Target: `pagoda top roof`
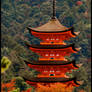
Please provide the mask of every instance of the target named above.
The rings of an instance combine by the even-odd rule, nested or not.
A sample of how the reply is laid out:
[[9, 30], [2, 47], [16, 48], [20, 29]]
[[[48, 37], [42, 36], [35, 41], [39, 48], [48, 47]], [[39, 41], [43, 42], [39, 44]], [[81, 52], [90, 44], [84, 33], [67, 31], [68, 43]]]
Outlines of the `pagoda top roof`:
[[29, 29], [33, 30], [31, 31], [42, 32], [59, 32], [66, 31], [70, 28], [68, 28], [62, 25], [56, 17], [55, 18], [51, 18], [47, 23], [35, 28], [34, 28], [29, 27]]

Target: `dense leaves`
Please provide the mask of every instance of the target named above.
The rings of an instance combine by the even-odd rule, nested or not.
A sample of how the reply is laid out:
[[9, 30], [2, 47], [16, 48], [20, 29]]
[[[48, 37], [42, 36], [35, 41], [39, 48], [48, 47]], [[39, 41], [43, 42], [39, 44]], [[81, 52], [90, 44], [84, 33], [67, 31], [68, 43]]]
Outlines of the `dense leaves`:
[[2, 83], [1, 88], [1, 92], [9, 92], [16, 89], [15, 84], [15, 80], [12, 80], [8, 83]]

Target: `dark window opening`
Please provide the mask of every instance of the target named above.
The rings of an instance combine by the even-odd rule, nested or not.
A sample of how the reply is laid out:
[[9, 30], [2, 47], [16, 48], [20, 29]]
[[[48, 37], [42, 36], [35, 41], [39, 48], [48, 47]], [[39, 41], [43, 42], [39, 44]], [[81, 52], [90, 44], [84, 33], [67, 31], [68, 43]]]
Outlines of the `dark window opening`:
[[55, 59], [53, 57], [49, 59]]
[[53, 44], [55, 42], [50, 42]]
[[55, 76], [55, 74], [50, 74], [50, 76]]

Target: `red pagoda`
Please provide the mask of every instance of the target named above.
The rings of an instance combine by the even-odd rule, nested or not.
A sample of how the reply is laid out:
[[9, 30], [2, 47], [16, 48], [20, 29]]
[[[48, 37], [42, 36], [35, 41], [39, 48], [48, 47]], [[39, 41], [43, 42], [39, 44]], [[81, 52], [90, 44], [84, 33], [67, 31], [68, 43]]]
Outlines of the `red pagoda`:
[[33, 61], [29, 62], [25, 60], [24, 62], [32, 69], [34, 69], [40, 72], [37, 76], [38, 77], [28, 77], [28, 75], [24, 76], [25, 81], [29, 84], [32, 85], [36, 86], [38, 84], [36, 83], [41, 83], [43, 85], [47, 85], [53, 83], [59, 82], [62, 83], [66, 83], [67, 85], [76, 86], [80, 85], [80, 82], [76, 80], [76, 77], [71, 78], [67, 76], [66, 75], [67, 72], [72, 72], [72, 70], [77, 69], [80, 67], [80, 64], [76, 64], [76, 62], [77, 61], [73, 60], [70, 61], [65, 58], [65, 56], [69, 56], [73, 53], [77, 53], [80, 49], [81, 48], [76, 48], [74, 43], [69, 45], [68, 45], [63, 41], [71, 39], [72, 38], [76, 37], [79, 33], [80, 32], [74, 32], [74, 27], [68, 28], [62, 25], [56, 17], [55, 14], [55, 0], [53, 0], [53, 16], [47, 23], [35, 28], [28, 27], [27, 29], [29, 30], [30, 34], [34, 35], [34, 36], [39, 38], [41, 41], [39, 45], [31, 44], [26, 44], [27, 47], [32, 51], [40, 55], [39, 60], [37, 61]]

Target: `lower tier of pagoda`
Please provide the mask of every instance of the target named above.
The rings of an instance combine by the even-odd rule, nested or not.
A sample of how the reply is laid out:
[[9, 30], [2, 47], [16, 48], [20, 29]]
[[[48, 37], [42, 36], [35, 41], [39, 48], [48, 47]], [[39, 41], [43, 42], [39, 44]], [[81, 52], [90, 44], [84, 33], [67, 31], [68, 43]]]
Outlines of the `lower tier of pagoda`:
[[25, 63], [32, 69], [34, 69], [38, 71], [39, 72], [41, 72], [36, 76], [41, 77], [69, 77], [67, 76], [66, 75], [67, 72], [71, 73], [72, 71], [72, 70], [80, 68], [79, 67], [78, 63], [77, 65], [74, 64], [76, 63], [72, 62], [64, 64], [60, 63], [62, 64], [55, 64], [57, 65], [54, 64], [50, 65], [52, 64], [48, 65], [47, 63], [47, 65], [43, 64], [39, 65], [41, 64], [38, 65], [34, 64], [36, 65], [31, 64], [27, 62]]
[[62, 65], [64, 66], [60, 65], [51, 65], [53, 66], [49, 65], [51, 66], [47, 65], [49, 66], [43, 65], [34, 65], [28, 64], [29, 67], [38, 71], [39, 72], [41, 72], [36, 76], [41, 77], [67, 77], [66, 74], [67, 72], [71, 73], [73, 69], [79, 69], [71, 65], [70, 66], [68, 65]]
[[24, 81], [26, 81], [28, 84], [36, 87], [39, 82], [41, 85], [46, 85], [44, 86], [49, 85], [53, 83], [60, 83], [68, 85], [67, 86], [67, 87], [70, 86], [74, 86], [79, 87], [81, 83], [80, 81], [77, 81], [75, 77], [73, 78], [66, 78], [62, 77], [58, 78], [44, 77], [43, 78], [35, 77], [33, 78], [23, 77]]

